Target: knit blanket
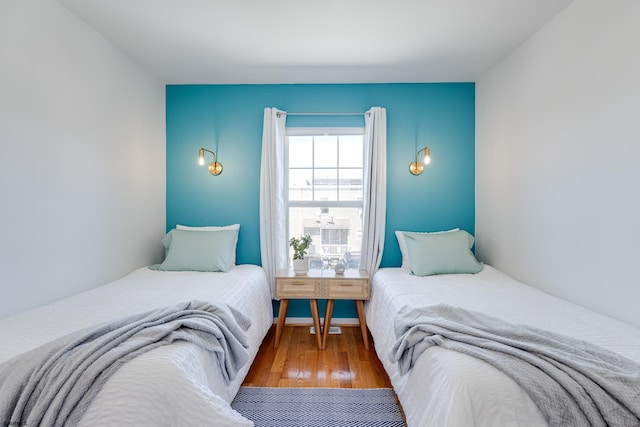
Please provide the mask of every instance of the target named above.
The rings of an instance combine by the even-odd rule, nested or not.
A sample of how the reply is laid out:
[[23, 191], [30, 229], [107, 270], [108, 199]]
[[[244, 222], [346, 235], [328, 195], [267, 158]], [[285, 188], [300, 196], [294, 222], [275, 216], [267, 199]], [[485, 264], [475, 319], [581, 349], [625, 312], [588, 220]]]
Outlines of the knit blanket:
[[398, 363], [402, 376], [411, 370], [419, 356], [429, 348], [435, 346], [467, 354], [487, 362], [509, 376], [525, 390], [543, 414], [550, 426], [640, 426], [640, 365], [622, 356], [590, 343], [526, 325], [515, 325], [488, 315], [442, 304], [418, 308], [404, 308], [396, 319], [395, 328], [397, 340], [392, 350], [391, 360]]
[[190, 301], [87, 328], [60, 338], [0, 364], [0, 426], [71, 426], [76, 425], [96, 394], [113, 373], [127, 361], [152, 349], [178, 341], [187, 341], [211, 352], [226, 382], [231, 381], [250, 357], [247, 348], [248, 344], [246, 332], [250, 326], [250, 319], [229, 306], [197, 301]]

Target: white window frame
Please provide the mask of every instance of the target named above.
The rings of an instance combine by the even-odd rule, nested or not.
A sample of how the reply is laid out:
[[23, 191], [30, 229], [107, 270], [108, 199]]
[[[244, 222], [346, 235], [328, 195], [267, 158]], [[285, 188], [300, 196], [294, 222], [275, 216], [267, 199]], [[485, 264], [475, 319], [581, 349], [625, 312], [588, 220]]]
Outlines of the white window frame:
[[[314, 208], [314, 207], [323, 208], [339, 207], [358, 208], [363, 209], [364, 205], [364, 181], [363, 184], [363, 196], [362, 200], [341, 201], [340, 200], [330, 201], [289, 201], [289, 136], [316, 136], [321, 135], [325, 136], [336, 135], [363, 135], [363, 157], [364, 155], [364, 143], [365, 127], [287, 127], [285, 130], [285, 171], [284, 178], [286, 218], [287, 241], [292, 237], [289, 236], [290, 230], [289, 213], [291, 207]], [[363, 159], [363, 174], [364, 172], [364, 157]]]

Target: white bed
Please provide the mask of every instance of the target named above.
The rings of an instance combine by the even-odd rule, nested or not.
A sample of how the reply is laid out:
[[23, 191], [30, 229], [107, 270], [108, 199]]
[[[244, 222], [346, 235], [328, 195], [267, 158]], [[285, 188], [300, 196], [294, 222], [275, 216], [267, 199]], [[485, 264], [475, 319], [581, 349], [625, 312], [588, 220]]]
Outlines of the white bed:
[[486, 265], [478, 274], [450, 274], [419, 277], [410, 274], [409, 269], [385, 268], [378, 271], [372, 280], [371, 299], [365, 306], [366, 320], [375, 342], [375, 348], [388, 373], [405, 412], [409, 427], [430, 426], [546, 426], [543, 416], [531, 399], [513, 380], [489, 364], [466, 355], [437, 347], [431, 348], [423, 354], [409, 373], [401, 377], [397, 364], [390, 361], [389, 355], [395, 342], [394, 319], [403, 306], [417, 307], [442, 303], [488, 314], [518, 324], [527, 324], [588, 341], [618, 353], [640, 364], [640, 329], [567, 302], [516, 281], [491, 266]]
[[225, 272], [178, 272], [158, 271], [142, 268], [121, 279], [48, 305], [0, 320], [0, 363], [52, 340], [87, 326], [185, 301], [196, 300], [229, 304], [250, 317], [252, 324], [248, 331], [250, 360], [230, 384], [225, 384], [218, 367], [207, 352], [193, 344], [182, 342], [154, 349], [126, 363], [109, 379], [83, 416], [80, 425], [87, 426], [127, 425], [144, 426], [205, 425], [253, 425], [230, 408], [229, 404], [237, 392], [273, 320], [270, 289], [263, 268], [250, 265], [238, 265]]

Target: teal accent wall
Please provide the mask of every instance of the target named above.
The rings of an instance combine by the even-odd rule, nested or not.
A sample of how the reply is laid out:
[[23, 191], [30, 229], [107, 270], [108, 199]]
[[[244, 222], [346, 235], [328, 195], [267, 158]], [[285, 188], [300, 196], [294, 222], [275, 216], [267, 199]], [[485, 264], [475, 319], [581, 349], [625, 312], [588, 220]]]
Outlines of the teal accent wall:
[[[387, 221], [382, 266], [400, 266], [401, 259], [394, 230], [433, 231], [459, 227], [474, 234], [475, 128], [475, 83], [404, 83], [398, 84], [264, 85], [168, 85], [166, 89], [166, 123], [167, 231], [179, 224], [196, 225], [214, 225], [241, 224], [237, 256], [237, 263], [260, 264], [259, 225], [259, 189], [263, 114], [265, 107], [273, 107], [292, 112], [364, 112], [374, 105], [387, 109]], [[287, 126], [364, 126], [364, 116], [292, 116], [287, 119]], [[213, 176], [197, 164], [198, 150], [201, 146], [215, 151], [224, 169], [221, 175]], [[420, 176], [410, 175], [408, 168], [417, 150], [426, 145], [430, 146], [433, 161]], [[307, 301], [291, 301], [288, 315], [294, 317], [311, 317]], [[346, 301], [335, 304], [334, 317], [357, 317], [354, 305]]]

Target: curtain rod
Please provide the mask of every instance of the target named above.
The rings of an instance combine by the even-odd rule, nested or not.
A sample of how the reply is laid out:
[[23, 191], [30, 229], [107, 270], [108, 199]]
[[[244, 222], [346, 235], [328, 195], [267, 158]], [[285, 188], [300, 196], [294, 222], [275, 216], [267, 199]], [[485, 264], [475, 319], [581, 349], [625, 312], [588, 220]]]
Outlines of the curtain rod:
[[299, 116], [303, 115], [310, 116], [338, 116], [361, 115], [368, 115], [370, 112], [278, 112], [276, 116], [280, 117], [280, 115]]

